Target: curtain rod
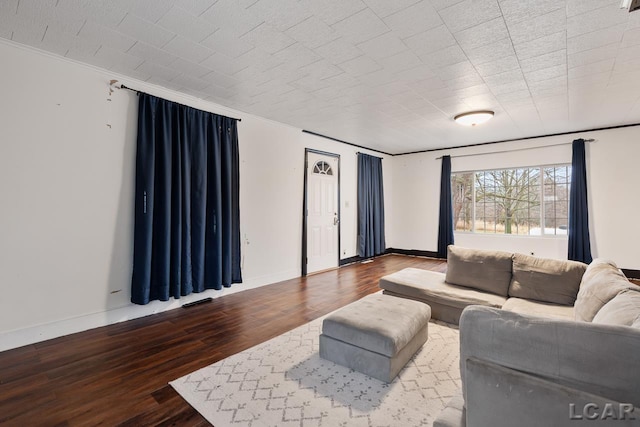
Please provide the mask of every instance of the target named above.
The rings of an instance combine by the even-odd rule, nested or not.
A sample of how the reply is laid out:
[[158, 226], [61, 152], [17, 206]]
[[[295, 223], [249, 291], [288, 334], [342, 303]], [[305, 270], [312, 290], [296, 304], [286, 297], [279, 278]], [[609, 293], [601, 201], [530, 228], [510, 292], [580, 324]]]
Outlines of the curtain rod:
[[[135, 92], [136, 94], [143, 93], [147, 94], [146, 93], [139, 90], [133, 89], [121, 84], [119, 88], [124, 89]], [[234, 120], [235, 120], [239, 122], [243, 120], [242, 119], [236, 118], [231, 117], [220, 114], [209, 112], [210, 113], [214, 114]], [[192, 108], [203, 111], [205, 111], [200, 109], [176, 102], [176, 104], [182, 105], [187, 107]], [[154, 96], [156, 95], [151, 95]]]
[[361, 154], [376, 158], [383, 160], [384, 160], [384, 158], [376, 156], [371, 155], [366, 153], [362, 153], [358, 151], [358, 152], [354, 153], [357, 155]]
[[[570, 142], [567, 143], [561, 143], [545, 145], [533, 147], [527, 147], [514, 149], [497, 151], [471, 154], [455, 155], [450, 156], [451, 158], [455, 158], [477, 156], [495, 154], [511, 152], [522, 151], [542, 148], [558, 146], [573, 144]], [[585, 142], [595, 142], [595, 139], [584, 139]], [[442, 159], [443, 155], [434, 159], [437, 160]]]

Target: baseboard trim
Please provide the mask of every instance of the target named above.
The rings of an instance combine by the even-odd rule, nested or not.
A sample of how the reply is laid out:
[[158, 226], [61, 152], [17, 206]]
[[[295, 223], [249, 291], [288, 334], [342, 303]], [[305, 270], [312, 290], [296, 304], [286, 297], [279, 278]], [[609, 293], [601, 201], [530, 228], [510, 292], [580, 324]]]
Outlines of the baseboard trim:
[[384, 253], [371, 257], [354, 256], [340, 260], [339, 264], [341, 267], [346, 265], [360, 262], [377, 258], [377, 257], [389, 254], [393, 254], [411, 256], [417, 256], [422, 257], [442, 259], [438, 256], [437, 252], [423, 250], [409, 249], [387, 248]]
[[627, 269], [621, 268], [622, 272], [624, 273], [627, 278], [634, 279], [640, 279], [640, 270], [631, 269]]
[[160, 301], [152, 301], [146, 305], [139, 305], [131, 304], [121, 307], [37, 325], [15, 330], [0, 332], [0, 352], [88, 330], [138, 318], [179, 308], [187, 304], [209, 298], [215, 299], [224, 296], [299, 277], [299, 273], [295, 269], [274, 274], [261, 276], [247, 279], [242, 283], [235, 284], [230, 287], [219, 290], [210, 289], [200, 293], [194, 293], [190, 295], [164, 302]]
[[353, 256], [348, 258], [342, 259], [340, 259], [339, 264], [340, 267], [350, 264], [360, 262], [367, 259], [367, 258], [362, 257], [358, 256]]
[[430, 258], [434, 258], [443, 259], [439, 257], [437, 252], [431, 251], [411, 249], [388, 248], [386, 253], [401, 254], [399, 255], [417, 256]]

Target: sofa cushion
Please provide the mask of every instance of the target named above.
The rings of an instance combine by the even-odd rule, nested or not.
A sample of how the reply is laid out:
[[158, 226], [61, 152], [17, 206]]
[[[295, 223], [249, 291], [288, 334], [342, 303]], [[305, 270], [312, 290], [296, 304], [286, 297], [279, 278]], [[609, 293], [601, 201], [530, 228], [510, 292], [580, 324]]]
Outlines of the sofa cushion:
[[498, 295], [507, 296], [509, 286], [512, 272], [512, 262], [510, 253], [498, 251], [478, 250], [459, 247], [452, 245], [448, 247], [447, 269], [445, 281], [448, 283], [478, 289]]
[[414, 268], [406, 268], [395, 273], [382, 277], [379, 283], [379, 287], [396, 295], [400, 295], [427, 302], [433, 301], [437, 303], [458, 308], [464, 308], [470, 305], [482, 305], [496, 307], [500, 307], [506, 302], [506, 297], [446, 283], [444, 274], [436, 272]]
[[565, 305], [574, 305], [582, 277], [588, 265], [580, 262], [549, 259], [519, 254], [513, 254], [513, 274], [509, 290], [509, 296], [520, 298]]
[[629, 326], [640, 329], [640, 291], [632, 290], [626, 290], [621, 292], [602, 307], [598, 312], [593, 319], [593, 323], [607, 324], [612, 325]]
[[508, 299], [502, 307], [503, 310], [511, 311], [517, 313], [534, 315], [549, 318], [553, 318], [570, 320], [574, 320], [574, 312], [573, 307], [565, 305], [554, 304], [531, 300], [512, 297]]
[[575, 316], [575, 320], [591, 322], [602, 307], [622, 291], [629, 288], [634, 287], [612, 261], [601, 259], [596, 259], [590, 263], [585, 273], [582, 278], [574, 309]]

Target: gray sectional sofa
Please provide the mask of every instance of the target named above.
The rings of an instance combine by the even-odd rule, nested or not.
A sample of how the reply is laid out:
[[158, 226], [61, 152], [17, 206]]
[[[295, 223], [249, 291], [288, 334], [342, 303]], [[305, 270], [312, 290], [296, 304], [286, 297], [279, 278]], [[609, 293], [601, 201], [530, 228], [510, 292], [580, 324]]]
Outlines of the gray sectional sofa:
[[517, 312], [527, 313], [559, 318], [574, 319], [573, 306], [577, 296], [583, 274], [587, 270], [587, 265], [579, 262], [548, 259], [499, 251], [476, 250], [453, 246], [448, 247], [447, 274], [414, 268], [408, 268], [381, 278], [379, 285], [385, 294], [418, 300], [430, 304], [432, 311], [432, 318], [451, 323], [458, 324], [461, 313], [468, 305], [482, 305]]
[[460, 325], [460, 365], [462, 384], [461, 394], [452, 399], [433, 424], [437, 427], [486, 426], [562, 426], [591, 425], [640, 426], [640, 288], [629, 281], [612, 261], [596, 259], [589, 265], [568, 261], [552, 260], [502, 252], [474, 250], [450, 246], [447, 274], [408, 268], [385, 277], [379, 283], [385, 293], [426, 302], [432, 309], [432, 317]]
[[[461, 393], [449, 401], [434, 423], [434, 427], [486, 427], [592, 426], [640, 426], [640, 329], [628, 326], [547, 318], [480, 306], [465, 309], [460, 322], [460, 365], [462, 384]], [[636, 296], [640, 296], [639, 291], [628, 291]], [[636, 305], [636, 322], [640, 305]]]

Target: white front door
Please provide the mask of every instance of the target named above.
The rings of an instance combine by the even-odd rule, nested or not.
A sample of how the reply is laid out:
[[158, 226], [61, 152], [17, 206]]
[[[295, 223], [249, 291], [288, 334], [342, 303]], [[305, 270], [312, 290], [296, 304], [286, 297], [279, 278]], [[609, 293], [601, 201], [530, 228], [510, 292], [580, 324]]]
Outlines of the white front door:
[[337, 157], [308, 152], [307, 172], [307, 274], [337, 267], [338, 263], [338, 225], [339, 221], [338, 208], [338, 171], [339, 163]]

